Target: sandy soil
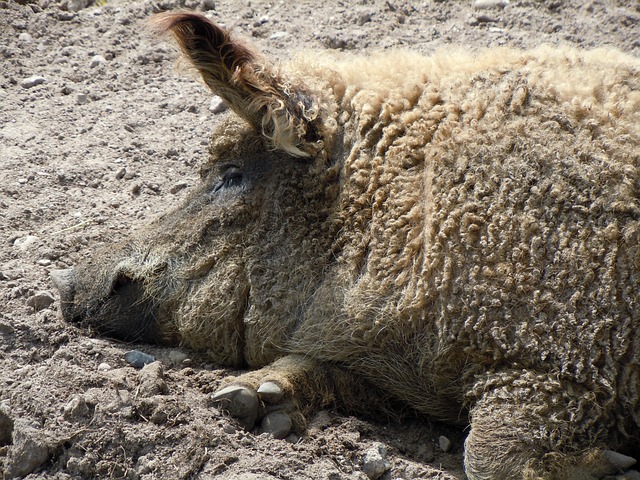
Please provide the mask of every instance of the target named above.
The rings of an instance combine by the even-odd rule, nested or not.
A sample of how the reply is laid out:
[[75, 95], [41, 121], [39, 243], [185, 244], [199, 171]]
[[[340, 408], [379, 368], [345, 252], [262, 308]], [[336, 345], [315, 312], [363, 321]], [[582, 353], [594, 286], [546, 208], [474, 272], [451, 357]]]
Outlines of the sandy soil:
[[[397, 479], [401, 478], [462, 479], [463, 432], [423, 419], [409, 419], [398, 425], [382, 419], [358, 419], [335, 411], [317, 412], [307, 432], [278, 441], [258, 432], [245, 432], [211, 405], [211, 396], [229, 370], [219, 369], [191, 352], [95, 339], [62, 321], [48, 271], [71, 266], [87, 258], [97, 247], [122, 237], [169, 206], [178, 204], [197, 179], [199, 164], [203, 161], [209, 132], [220, 116], [210, 109], [212, 97], [198, 82], [175, 72], [175, 50], [145, 33], [145, 21], [153, 12], [180, 7], [207, 9], [207, 15], [253, 41], [273, 60], [282, 60], [299, 51], [328, 48], [362, 51], [406, 46], [427, 53], [450, 44], [461, 44], [473, 49], [498, 45], [529, 47], [543, 43], [567, 43], [590, 47], [610, 44], [640, 56], [640, 5], [637, 1], [519, 0], [474, 2], [494, 5], [480, 10], [471, 1], [339, 0], [254, 0], [22, 1], [0, 1], [0, 469], [6, 478], [51, 479], [119, 478], [134, 479]], [[161, 363], [138, 371], [126, 363], [122, 354], [134, 347], [155, 356]], [[378, 471], [373, 453], [382, 445], [386, 453]], [[452, 441], [447, 453], [442, 448], [441, 435]]]

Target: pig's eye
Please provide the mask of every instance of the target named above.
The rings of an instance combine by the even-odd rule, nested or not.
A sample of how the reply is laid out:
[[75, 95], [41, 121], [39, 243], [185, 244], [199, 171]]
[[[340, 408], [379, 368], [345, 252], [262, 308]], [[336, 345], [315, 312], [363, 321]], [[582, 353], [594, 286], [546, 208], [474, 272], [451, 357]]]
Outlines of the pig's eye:
[[215, 186], [213, 190], [215, 193], [223, 189], [232, 188], [242, 186], [244, 179], [244, 175], [238, 167], [234, 166], [228, 166], [224, 171], [219, 182]]

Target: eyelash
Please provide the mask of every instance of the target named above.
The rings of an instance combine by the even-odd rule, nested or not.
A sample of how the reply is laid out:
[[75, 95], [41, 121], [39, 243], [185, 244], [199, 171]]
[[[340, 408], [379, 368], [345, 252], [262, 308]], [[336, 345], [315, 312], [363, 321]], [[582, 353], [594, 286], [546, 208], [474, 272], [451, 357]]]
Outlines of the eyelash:
[[243, 173], [235, 166], [229, 166], [222, 175], [220, 182], [214, 187], [214, 192], [217, 192], [223, 188], [228, 188], [240, 186], [244, 177]]

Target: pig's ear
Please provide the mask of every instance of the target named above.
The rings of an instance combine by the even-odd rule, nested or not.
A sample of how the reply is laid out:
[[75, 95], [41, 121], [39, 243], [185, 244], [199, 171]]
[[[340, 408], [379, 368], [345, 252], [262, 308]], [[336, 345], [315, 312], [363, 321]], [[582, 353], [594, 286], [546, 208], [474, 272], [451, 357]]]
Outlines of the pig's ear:
[[273, 72], [265, 62], [260, 62], [257, 56], [250, 48], [231, 38], [230, 34], [201, 15], [187, 12], [165, 12], [152, 17], [151, 24], [158, 33], [170, 32], [185, 56], [201, 74], [204, 81], [212, 91], [223, 98], [235, 112], [270, 139], [274, 147], [298, 156], [308, 156], [319, 136], [317, 125], [319, 121], [316, 100], [300, 85], [294, 85]]

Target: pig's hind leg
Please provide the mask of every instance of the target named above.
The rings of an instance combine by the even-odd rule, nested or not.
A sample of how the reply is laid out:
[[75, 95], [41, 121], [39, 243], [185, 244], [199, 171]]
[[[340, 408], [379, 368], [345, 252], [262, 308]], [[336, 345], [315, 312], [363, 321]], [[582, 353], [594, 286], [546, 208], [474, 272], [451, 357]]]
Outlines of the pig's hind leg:
[[465, 471], [470, 480], [500, 479], [507, 480], [597, 480], [606, 478], [635, 479], [638, 472], [627, 470], [636, 463], [634, 458], [609, 449], [621, 447], [607, 420], [606, 407], [596, 393], [582, 385], [563, 379], [557, 374], [511, 369], [489, 373], [479, 379], [472, 391], [471, 428], [465, 443]]

